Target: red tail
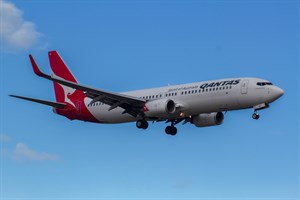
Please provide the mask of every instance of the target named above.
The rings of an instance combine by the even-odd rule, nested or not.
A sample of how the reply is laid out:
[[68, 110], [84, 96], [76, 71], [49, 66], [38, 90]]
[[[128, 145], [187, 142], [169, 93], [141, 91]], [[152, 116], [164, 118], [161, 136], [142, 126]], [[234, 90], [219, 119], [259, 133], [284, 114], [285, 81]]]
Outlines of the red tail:
[[[63, 109], [55, 109], [55, 113], [65, 116], [70, 119], [76, 119], [94, 122], [98, 122], [92, 114], [88, 110], [84, 103], [85, 95], [83, 91], [72, 88], [54, 82], [54, 87], [56, 99], [57, 102], [66, 104], [66, 107]], [[50, 51], [48, 54], [51, 68], [54, 76], [58, 77], [65, 80], [72, 82], [77, 83], [75, 78], [62, 59], [56, 51]]]
[[[60, 56], [57, 52], [58, 51], [50, 51], [48, 54], [51, 68], [54, 76], [56, 76], [65, 80], [77, 83], [76, 79], [75, 78], [64, 62]], [[69, 91], [65, 91], [66, 89], [68, 90], [68, 88], [64, 88], [60, 85], [59, 84], [54, 82], [54, 87], [56, 99], [57, 102], [61, 102], [61, 103], [65, 102], [66, 92], [68, 95]]]

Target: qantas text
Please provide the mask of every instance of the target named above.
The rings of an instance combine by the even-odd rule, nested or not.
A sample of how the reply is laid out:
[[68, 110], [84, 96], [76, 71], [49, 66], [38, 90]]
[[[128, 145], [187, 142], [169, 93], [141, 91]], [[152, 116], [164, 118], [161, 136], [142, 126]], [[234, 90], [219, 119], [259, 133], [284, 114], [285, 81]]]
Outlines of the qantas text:
[[209, 83], [205, 83], [200, 86], [201, 89], [204, 89], [210, 87], [215, 87], [224, 86], [235, 85], [239, 84], [240, 80], [241, 79], [239, 79], [235, 80], [221, 81]]

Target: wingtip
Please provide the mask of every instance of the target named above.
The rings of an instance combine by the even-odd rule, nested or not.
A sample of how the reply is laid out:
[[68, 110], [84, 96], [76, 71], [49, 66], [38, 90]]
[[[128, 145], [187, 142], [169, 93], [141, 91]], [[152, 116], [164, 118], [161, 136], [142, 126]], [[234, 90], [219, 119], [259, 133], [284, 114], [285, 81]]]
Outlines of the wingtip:
[[10, 95], [12, 94], [8, 95], [9, 97], [18, 98], [20, 99], [22, 97], [17, 95]]
[[34, 73], [39, 76], [43, 76], [43, 74], [38, 67], [38, 66], [35, 61], [32, 55], [30, 53], [29, 56], [30, 60]]

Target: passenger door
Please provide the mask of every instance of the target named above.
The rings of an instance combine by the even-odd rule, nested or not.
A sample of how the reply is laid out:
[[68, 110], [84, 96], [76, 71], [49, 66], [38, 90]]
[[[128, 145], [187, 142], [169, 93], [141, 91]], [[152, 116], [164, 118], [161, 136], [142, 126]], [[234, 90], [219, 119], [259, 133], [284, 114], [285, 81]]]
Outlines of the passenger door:
[[248, 90], [248, 88], [249, 80], [243, 80], [241, 86], [241, 94], [247, 94]]

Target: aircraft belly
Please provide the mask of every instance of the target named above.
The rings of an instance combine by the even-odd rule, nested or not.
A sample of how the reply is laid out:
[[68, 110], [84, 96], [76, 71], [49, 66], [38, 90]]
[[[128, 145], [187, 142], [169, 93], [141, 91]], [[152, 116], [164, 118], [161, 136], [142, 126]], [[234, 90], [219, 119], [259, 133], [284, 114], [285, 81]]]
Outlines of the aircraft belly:
[[128, 114], [123, 114], [121, 113], [125, 110], [119, 107], [109, 111], [110, 110], [108, 110], [110, 106], [102, 105], [102, 107], [98, 109], [96, 113], [96, 117], [100, 119], [104, 123], [123, 123], [135, 121], [137, 120], [132, 116]]
[[125, 110], [119, 107], [109, 111], [110, 106], [109, 105], [105, 105], [101, 104], [103, 105], [89, 106], [87, 106], [88, 109], [97, 120], [101, 123], [109, 123], [107, 124], [114, 123], [123, 123], [135, 121], [137, 120], [132, 116], [128, 114], [123, 114], [121, 113]]

